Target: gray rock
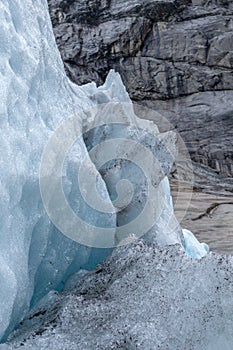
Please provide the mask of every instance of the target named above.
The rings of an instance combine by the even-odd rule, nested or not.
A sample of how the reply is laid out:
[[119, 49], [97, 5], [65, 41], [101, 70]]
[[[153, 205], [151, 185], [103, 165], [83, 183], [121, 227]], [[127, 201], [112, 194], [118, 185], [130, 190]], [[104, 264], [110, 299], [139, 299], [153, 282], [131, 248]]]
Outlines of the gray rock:
[[233, 174], [233, 45], [233, 4], [231, 0], [118, 0], [48, 0], [57, 43], [61, 53], [68, 76], [77, 84], [83, 84], [94, 80], [99, 84], [103, 83], [110, 68], [113, 68], [120, 73], [132, 99], [157, 110], [168, 118], [187, 143], [192, 159], [228, 176]]

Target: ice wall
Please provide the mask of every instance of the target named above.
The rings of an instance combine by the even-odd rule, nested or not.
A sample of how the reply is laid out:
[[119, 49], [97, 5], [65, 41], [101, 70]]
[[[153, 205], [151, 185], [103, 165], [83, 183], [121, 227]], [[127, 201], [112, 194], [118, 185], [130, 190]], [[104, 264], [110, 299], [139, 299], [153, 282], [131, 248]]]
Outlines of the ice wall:
[[[152, 154], [156, 156], [162, 168], [157, 173], [145, 158], [148, 172], [148, 177], [152, 183], [153, 196], [143, 224], [152, 217], [156, 225], [149, 227], [148, 240], [156, 239], [162, 244], [182, 242], [181, 231], [179, 227], [165, 235], [167, 227], [167, 218], [173, 215], [172, 206], [169, 199], [166, 176], [171, 168], [174, 142], [174, 134], [159, 135], [157, 128], [148, 122], [139, 122], [134, 115], [128, 96], [119, 76], [111, 72], [104, 86], [97, 89], [94, 83], [84, 87], [77, 87], [70, 83], [65, 75], [62, 62], [55, 43], [47, 7], [46, 0], [3, 0], [0, 4], [0, 125], [1, 158], [0, 167], [0, 315], [0, 339], [4, 339], [25, 315], [30, 307], [51, 289], [61, 289], [67, 277], [81, 268], [92, 268], [110, 252], [110, 245], [106, 245], [106, 249], [91, 248], [71, 240], [61, 233], [49, 220], [40, 192], [39, 182], [42, 153], [54, 132], [67, 120], [73, 118], [77, 132], [89, 132], [89, 142], [80, 137], [78, 145], [82, 150], [80, 159], [74, 151], [67, 159], [64, 174], [64, 191], [74, 210], [90, 221], [91, 227], [85, 231], [76, 226], [76, 231], [84, 236], [90, 234], [95, 238], [93, 227], [110, 229], [117, 244], [131, 232], [137, 236], [137, 225], [130, 226], [130, 231], [122, 232], [121, 225], [127, 224], [130, 218], [137, 216], [143, 205], [145, 185], [140, 179], [140, 169], [137, 174], [137, 192], [129, 209], [119, 214], [113, 199], [115, 192], [114, 187], [119, 177], [128, 173], [130, 180], [135, 172], [133, 166], [128, 164], [116, 174], [114, 164], [110, 162], [100, 170], [101, 177], [97, 171], [99, 159], [95, 149], [101, 134], [107, 140], [111, 133], [116, 138], [125, 138], [123, 145], [127, 145], [127, 140], [135, 137], [140, 129], [145, 130], [140, 134], [142, 145], [151, 147]], [[90, 193], [89, 174], [97, 177], [98, 192], [112, 210], [109, 215], [102, 215], [96, 210], [86, 210], [85, 203], [74, 200], [81, 189], [75, 190], [76, 164], [82, 161], [84, 156], [86, 176], [84, 190]], [[94, 135], [90, 129], [100, 117], [108, 122], [107, 118], [118, 108], [123, 121], [131, 125], [119, 132], [97, 128]], [[49, 172], [54, 153], [52, 149], [47, 163]], [[56, 192], [56, 187], [47, 188], [47, 193]], [[131, 147], [130, 154], [135, 154], [135, 149]], [[48, 200], [48, 204], [54, 198], [45, 196]], [[59, 139], [61, 146], [64, 139]], [[87, 150], [91, 153], [88, 157]]]
[[[9, 332], [25, 314], [28, 309], [32, 299], [37, 300], [49, 290], [59, 285], [67, 273], [78, 270], [80, 266], [92, 267], [106, 255], [107, 251], [94, 251], [89, 248], [83, 247], [65, 237], [50, 222], [42, 204], [39, 187], [39, 167], [43, 149], [50, 136], [62, 121], [70, 116], [79, 109], [93, 105], [85, 90], [78, 88], [74, 92], [65, 75], [62, 62], [55, 43], [50, 22], [46, 1], [19, 0], [13, 1], [9, 0], [0, 2], [0, 135], [1, 151], [0, 174], [0, 221], [1, 225], [0, 234], [0, 338]], [[93, 214], [93, 221], [97, 220], [97, 214]]]

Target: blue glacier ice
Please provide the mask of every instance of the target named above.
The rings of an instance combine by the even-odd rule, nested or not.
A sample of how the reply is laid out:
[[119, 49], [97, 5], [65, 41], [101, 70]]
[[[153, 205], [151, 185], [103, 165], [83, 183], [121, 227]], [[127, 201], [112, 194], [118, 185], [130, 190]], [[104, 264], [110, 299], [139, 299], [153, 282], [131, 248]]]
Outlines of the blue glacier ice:
[[[92, 269], [108, 255], [114, 246], [141, 236], [145, 232], [145, 241], [161, 246], [178, 243], [182, 248], [184, 241], [182, 231], [174, 216], [167, 177], [171, 168], [176, 152], [175, 135], [171, 132], [160, 134], [157, 127], [152, 122], [140, 120], [135, 116], [131, 102], [118, 74], [110, 72], [105, 84], [98, 89], [94, 83], [80, 87], [74, 85], [67, 79], [52, 31], [46, 0], [2, 0], [0, 4], [0, 125], [1, 154], [0, 171], [0, 243], [0, 339], [5, 340], [10, 333], [28, 313], [29, 309], [51, 290], [62, 290], [67, 278], [80, 269]], [[43, 153], [46, 145], [63, 147], [66, 142], [70, 145], [72, 136], [85, 135], [78, 139], [64, 161], [62, 176], [65, 197], [69, 202], [71, 209], [67, 216], [62, 214], [62, 205], [58, 209], [51, 206], [51, 202], [59, 204], [58, 188], [61, 178], [55, 178], [51, 184], [51, 177], [56, 174], [56, 165], [64, 149], [54, 149], [50, 147], [48, 152]], [[77, 134], [68, 133], [62, 138], [56, 139], [61, 126], [72, 119]], [[192, 252], [193, 238], [186, 235], [185, 242], [190, 256], [198, 257], [199, 245], [194, 241], [195, 248]], [[122, 176], [124, 180], [119, 187], [119, 192], [130, 193], [125, 203], [118, 200], [115, 188]], [[102, 213], [92, 208], [96, 195], [101, 195], [99, 200], [107, 211]], [[77, 173], [85, 159], [84, 168], [82, 172], [82, 186], [78, 188]], [[76, 214], [81, 214], [82, 221], [90, 224], [78, 226], [73, 219]], [[119, 159], [113, 163], [107, 153], [112, 148]], [[100, 244], [97, 238], [102, 231], [109, 233]], [[101, 152], [101, 144], [115, 138], [109, 149], [106, 142]], [[140, 180], [141, 168], [146, 170], [146, 177]], [[143, 158], [148, 147], [152, 156]], [[136, 157], [138, 164], [136, 168], [130, 160]], [[130, 181], [134, 181], [135, 191], [131, 192]], [[124, 153], [124, 166], [121, 166], [122, 155], [119, 151]], [[147, 205], [146, 196], [149, 192], [151, 198]], [[122, 122], [114, 125], [114, 118]], [[42, 190], [40, 186], [39, 177], [42, 181]], [[44, 153], [45, 163], [41, 162]], [[148, 210], [143, 211], [144, 203]], [[126, 206], [131, 198], [130, 206]], [[88, 201], [88, 207], [83, 199]]]
[[184, 238], [184, 244], [185, 250], [188, 256], [195, 259], [199, 259], [203, 257], [209, 252], [209, 248], [207, 244], [203, 243], [200, 243], [190, 230], [184, 229], [182, 229], [183, 234]]

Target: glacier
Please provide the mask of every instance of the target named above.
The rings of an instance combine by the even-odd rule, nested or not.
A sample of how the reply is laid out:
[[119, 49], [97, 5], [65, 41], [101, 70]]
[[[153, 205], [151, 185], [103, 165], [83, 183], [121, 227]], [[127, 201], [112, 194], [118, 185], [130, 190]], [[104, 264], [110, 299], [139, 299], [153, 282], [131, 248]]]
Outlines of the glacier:
[[[83, 86], [76, 86], [67, 79], [53, 34], [46, 0], [3, 0], [0, 4], [0, 136], [1, 142], [0, 191], [0, 220], [1, 224], [0, 237], [1, 241], [0, 252], [0, 338], [3, 342], [34, 306], [52, 290], [61, 291], [69, 277], [81, 269], [92, 270], [109, 255], [114, 247], [134, 242], [142, 236], [147, 245], [165, 246], [177, 243], [183, 251], [188, 247], [187, 252], [191, 258], [200, 258], [207, 254], [207, 248], [196, 240], [191, 233], [184, 235], [174, 215], [169, 186], [167, 178], [176, 155], [176, 138], [173, 132], [160, 134], [156, 125], [136, 117], [132, 104], [118, 74], [111, 70], [104, 85], [98, 89], [94, 83]], [[62, 212], [65, 201], [60, 205], [61, 196], [69, 202], [70, 208], [64, 216]], [[81, 187], [77, 181], [77, 172], [81, 173]], [[104, 213], [96, 209], [97, 201]], [[72, 148], [67, 155], [64, 146]], [[108, 153], [111, 149], [114, 155], [114, 161]], [[147, 172], [141, 179], [141, 168]], [[65, 192], [59, 192], [61, 181]], [[76, 221], [77, 214], [81, 216], [82, 221]], [[144, 152], [149, 148], [151, 156]], [[132, 162], [136, 159], [138, 163], [136, 167]], [[64, 125], [69, 127], [64, 134]], [[146, 200], [150, 193], [150, 201]]]

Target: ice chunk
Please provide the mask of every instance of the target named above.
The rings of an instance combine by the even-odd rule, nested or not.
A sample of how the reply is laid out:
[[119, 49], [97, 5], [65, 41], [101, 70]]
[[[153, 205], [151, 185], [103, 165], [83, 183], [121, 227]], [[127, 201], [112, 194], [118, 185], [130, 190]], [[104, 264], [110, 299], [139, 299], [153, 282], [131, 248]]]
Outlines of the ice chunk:
[[209, 249], [208, 245], [204, 243], [200, 243], [197, 239], [193, 234], [192, 232], [186, 229], [182, 229], [183, 234], [184, 238], [184, 244], [187, 255], [192, 258], [197, 259], [204, 257], [209, 251]]
[[124, 349], [157, 350], [161, 349], [174, 350], [186, 349], [191, 350], [228, 350], [232, 348], [233, 340], [233, 301], [232, 297], [233, 289], [233, 258], [211, 253], [201, 260], [190, 259], [178, 245], [169, 246], [159, 249], [154, 246], [148, 246], [140, 240], [130, 245], [115, 249], [111, 257], [94, 272], [87, 275], [70, 291], [59, 296], [54, 303], [33, 311], [8, 346], [7, 350], [15, 349], [20, 343], [21, 349], [46, 350], [61, 350], [65, 348], [71, 350], [82, 349], [95, 350]]

